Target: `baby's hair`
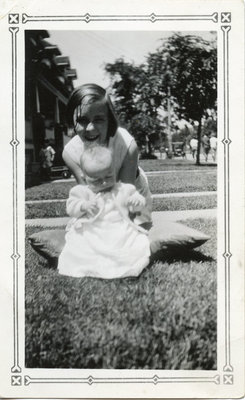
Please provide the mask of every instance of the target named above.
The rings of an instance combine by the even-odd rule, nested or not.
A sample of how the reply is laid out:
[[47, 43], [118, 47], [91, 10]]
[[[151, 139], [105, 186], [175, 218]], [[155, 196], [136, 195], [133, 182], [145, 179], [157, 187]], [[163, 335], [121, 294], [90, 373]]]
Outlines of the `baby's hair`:
[[97, 145], [92, 147], [85, 149], [80, 159], [80, 164], [82, 169], [84, 173], [91, 170], [96, 171], [104, 170], [110, 168], [112, 164], [112, 152], [109, 148], [102, 146]]
[[107, 139], [114, 136], [118, 127], [117, 119], [115, 115], [113, 106], [110, 97], [105, 89], [104, 89], [98, 85], [89, 83], [91, 84], [85, 84], [78, 87], [73, 91], [69, 99], [67, 106], [67, 121], [70, 127], [74, 125], [73, 121], [73, 117], [75, 109], [80, 105], [85, 105], [92, 104], [98, 101], [104, 101], [107, 106], [108, 110], [108, 126]]

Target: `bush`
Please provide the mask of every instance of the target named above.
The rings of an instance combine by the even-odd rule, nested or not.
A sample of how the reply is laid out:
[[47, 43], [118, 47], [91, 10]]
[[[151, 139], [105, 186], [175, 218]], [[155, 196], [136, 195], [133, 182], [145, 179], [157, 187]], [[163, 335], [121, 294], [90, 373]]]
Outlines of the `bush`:
[[140, 155], [140, 159], [157, 159], [157, 156], [152, 153], [141, 153]]

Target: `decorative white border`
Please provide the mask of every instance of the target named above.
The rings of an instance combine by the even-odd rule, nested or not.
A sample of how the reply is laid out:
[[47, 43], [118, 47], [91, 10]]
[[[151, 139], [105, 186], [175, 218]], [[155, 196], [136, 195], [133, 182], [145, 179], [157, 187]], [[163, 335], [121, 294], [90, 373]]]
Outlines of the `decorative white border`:
[[229, 186], [230, 178], [230, 158], [229, 147], [231, 143], [229, 136], [229, 39], [228, 34], [232, 26], [228, 25], [229, 26], [222, 26], [221, 28], [223, 32], [223, 51], [224, 95], [224, 139], [221, 141], [224, 145], [224, 216], [225, 228], [224, 245], [225, 251], [223, 255], [225, 259], [225, 359], [226, 363], [223, 369], [226, 372], [232, 372], [233, 368], [231, 364], [231, 354], [230, 331], [230, 259], [232, 255], [230, 248], [230, 184]]
[[154, 12], [149, 15], [91, 15], [87, 13], [81, 16], [29, 16], [26, 14], [22, 14], [22, 23], [30, 22], [57, 21], [55, 22], [74, 21], [79, 21], [88, 23], [95, 21], [148, 21], [153, 23], [157, 21], [175, 21], [206, 20], [211, 20], [214, 22], [218, 22], [218, 14], [219, 13], [215, 12], [211, 15], [156, 15]]
[[140, 377], [134, 378], [130, 377], [116, 378], [95, 378], [90, 375], [86, 378], [32, 378], [28, 376], [24, 376], [24, 384], [27, 385], [35, 383], [70, 383], [74, 384], [75, 383], [86, 384], [90, 385], [98, 383], [115, 383], [119, 384], [126, 383], [144, 383], [148, 384], [150, 383], [156, 385], [162, 383], [168, 383], [172, 382], [177, 383], [186, 383], [205, 382], [217, 384], [220, 384], [220, 376], [216, 375], [212, 377], [191, 377], [193, 378], [187, 377], [158, 377], [158, 374], [151, 377], [143, 377], [145, 378]]
[[13, 312], [14, 352], [14, 364], [11, 370], [14, 373], [20, 373], [21, 369], [19, 365], [19, 328], [18, 305], [18, 262], [20, 255], [18, 252], [18, 191], [17, 168], [17, 147], [19, 144], [17, 137], [17, 51], [16, 53], [17, 45], [17, 34], [20, 28], [16, 27], [10, 27], [9, 30], [12, 35], [11, 40], [12, 38], [12, 139], [10, 143], [12, 147], [12, 162], [13, 184], [13, 252], [11, 256], [13, 263]]
[[[230, 326], [231, 322], [230, 307], [230, 263], [232, 255], [230, 245], [230, 160], [229, 151], [231, 143], [229, 136], [229, 35], [231, 28], [231, 16], [231, 12], [223, 12], [219, 14], [215, 12], [210, 15], [159, 15], [152, 13], [149, 15], [90, 15], [88, 12], [81, 16], [72, 15], [70, 16], [29, 16], [24, 13], [20, 18], [20, 14], [9, 14], [9, 30], [11, 34], [12, 58], [12, 139], [10, 143], [12, 147], [13, 205], [13, 252], [11, 256], [13, 263], [13, 324], [14, 328], [13, 347], [14, 351], [13, 358], [13, 365], [11, 369], [11, 386], [29, 386], [33, 384], [40, 384], [75, 383], [93, 385], [93, 384], [118, 383], [156, 384], [171, 383], [206, 383], [230, 385], [234, 383], [231, 348], [231, 341]], [[224, 146], [224, 222], [225, 229], [224, 236], [224, 251], [223, 255], [224, 259], [225, 303], [225, 322], [224, 326], [225, 336], [225, 340], [224, 355], [225, 363], [223, 367], [224, 375], [218, 373], [203, 377], [197, 375], [196, 377], [167, 377], [155, 375], [147, 377], [128, 377], [116, 378], [94, 377], [91, 375], [82, 378], [64, 378], [32, 377], [28, 375], [22, 375], [22, 370], [25, 367], [20, 365], [19, 346], [19, 317], [18, 310], [19, 304], [18, 279], [18, 262], [20, 255], [18, 252], [18, 202], [17, 153], [19, 142], [17, 136], [18, 131], [16, 122], [17, 118], [17, 92], [18, 88], [17, 81], [17, 34], [20, 28], [15, 25], [20, 23], [20, 19], [23, 25], [29, 22], [38, 22], [53, 21], [58, 22], [71, 21], [69, 22], [78, 21], [88, 23], [96, 21], [148, 21], [153, 23], [157, 21], [189, 21], [194, 20], [219, 22], [226, 25], [219, 25], [223, 33], [223, 45], [222, 54], [224, 87], [223, 102], [224, 122], [223, 120], [224, 137], [221, 141]]]

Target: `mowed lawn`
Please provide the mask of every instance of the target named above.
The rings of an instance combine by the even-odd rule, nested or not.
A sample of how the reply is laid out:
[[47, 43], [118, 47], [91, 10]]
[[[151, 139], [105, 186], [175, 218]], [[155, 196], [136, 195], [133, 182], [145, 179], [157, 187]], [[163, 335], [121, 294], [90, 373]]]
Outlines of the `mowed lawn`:
[[[136, 369], [162, 369], [211, 370], [217, 368], [216, 270], [216, 219], [211, 219], [184, 220], [184, 224], [208, 234], [211, 239], [195, 251], [171, 254], [167, 252], [160, 254], [138, 278], [130, 278], [110, 281], [91, 278], [71, 278], [62, 276], [33, 250], [27, 240], [31, 233], [41, 231], [43, 227], [26, 227], [26, 256], [25, 305], [26, 318], [25, 331], [26, 345], [26, 368], [93, 368]], [[149, 176], [149, 183], [153, 193], [167, 193], [216, 190], [216, 168], [188, 166], [188, 171], [182, 171], [188, 165], [184, 162], [172, 164], [157, 160], [144, 160], [144, 169], [149, 171], [160, 170], [167, 171], [172, 167], [173, 172], [164, 173], [159, 176]], [[216, 195], [163, 199], [154, 199], [154, 210], [172, 210], [216, 208]], [[26, 200], [55, 199], [65, 199], [75, 182], [53, 182], [26, 189]], [[65, 202], [26, 204], [26, 218], [65, 216]]]
[[[213, 170], [204, 172], [201, 170], [200, 172], [184, 171], [181, 170], [177, 172], [171, 172], [158, 175], [149, 175], [148, 178], [150, 190], [153, 194], [166, 193], [189, 192], [216, 191], [217, 185], [217, 177], [216, 171]], [[36, 186], [26, 189], [26, 201], [35, 200], [64, 199], [68, 197], [69, 191], [76, 183], [75, 181], [61, 182], [51, 182]]]
[[[172, 254], [164, 253], [151, 263], [139, 278], [130, 278], [109, 281], [91, 278], [71, 278], [59, 275], [56, 269], [52, 268], [26, 244], [26, 275], [25, 300], [26, 320], [25, 331], [26, 345], [26, 368], [98, 368], [131, 369], [216, 369], [216, 333], [216, 223], [214, 219], [202, 220], [188, 220], [183, 223], [211, 235], [211, 239], [195, 251], [187, 252], [183, 254]], [[27, 228], [26, 237], [42, 228]]]
[[208, 163], [204, 162], [197, 166], [194, 160], [188, 160], [180, 158], [176, 158], [168, 159], [169, 158], [163, 159], [140, 159], [139, 164], [144, 170], [145, 171], [153, 171], [160, 170], [158, 171], [175, 170], [196, 170], [198, 169], [204, 171], [212, 169], [216, 169], [216, 164], [207, 162]]
[[[153, 199], [153, 211], [171, 211], [184, 210], [207, 209], [211, 209], [216, 208], [217, 204], [216, 196], [212, 196], [210, 196], [190, 197], [180, 198], [182, 197], [159, 199]], [[41, 203], [27, 204], [25, 208], [26, 212], [26, 219], [39, 218], [67, 217], [66, 208], [66, 201], [54, 201], [56, 202], [45, 203]]]
[[[187, 170], [189, 171], [178, 170], [173, 172], [169, 171], [159, 175], [149, 175], [148, 178], [150, 189], [152, 194], [194, 192], [215, 192], [217, 188], [217, 184], [216, 169], [212, 168], [201, 169], [199, 170]], [[204, 196], [186, 197], [184, 199], [180, 197], [176, 197], [161, 199], [153, 199], [153, 211], [171, 211], [191, 209], [207, 209], [216, 208], [217, 204], [217, 199], [215, 195], [208, 195]], [[32, 187], [26, 190], [26, 201], [53, 200], [64, 200], [68, 197], [70, 189], [76, 184], [75, 181], [61, 182], [52, 182]], [[65, 202], [58, 201], [56, 202], [50, 202], [48, 207], [43, 202], [26, 204], [26, 218], [37, 218], [60, 217], [66, 216], [66, 211]], [[176, 165], [171, 167], [176, 169]]]

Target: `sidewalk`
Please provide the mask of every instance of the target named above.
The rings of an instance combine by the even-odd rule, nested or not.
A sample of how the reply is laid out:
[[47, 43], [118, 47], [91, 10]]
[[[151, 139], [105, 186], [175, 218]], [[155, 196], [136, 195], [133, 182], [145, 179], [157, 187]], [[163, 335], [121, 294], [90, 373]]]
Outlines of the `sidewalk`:
[[[204, 209], [202, 210], [195, 210], [173, 211], [157, 211], [152, 213], [153, 222], [160, 219], [167, 221], [182, 221], [187, 219], [210, 218], [216, 218], [217, 214], [217, 209]], [[53, 227], [61, 227], [65, 226], [70, 218], [68, 217], [60, 217], [56, 218], [52, 218], [26, 219], [26, 226], [32, 226]]]
[[[193, 162], [194, 164], [196, 162], [196, 158], [193, 158], [192, 154], [189, 152], [187, 152], [185, 157], [184, 158], [180, 156], [178, 158], [177, 156], [173, 156], [171, 160], [174, 161], [182, 160], [189, 161]], [[166, 155], [166, 153], [155, 152], [154, 154], [155, 154], [158, 160], [163, 160], [168, 159]], [[213, 161], [211, 154], [212, 153], [209, 153], [207, 162], [210, 164], [217, 164], [217, 158], [216, 161]], [[201, 151], [200, 156], [200, 162], [204, 164], [206, 163], [204, 154]]]

